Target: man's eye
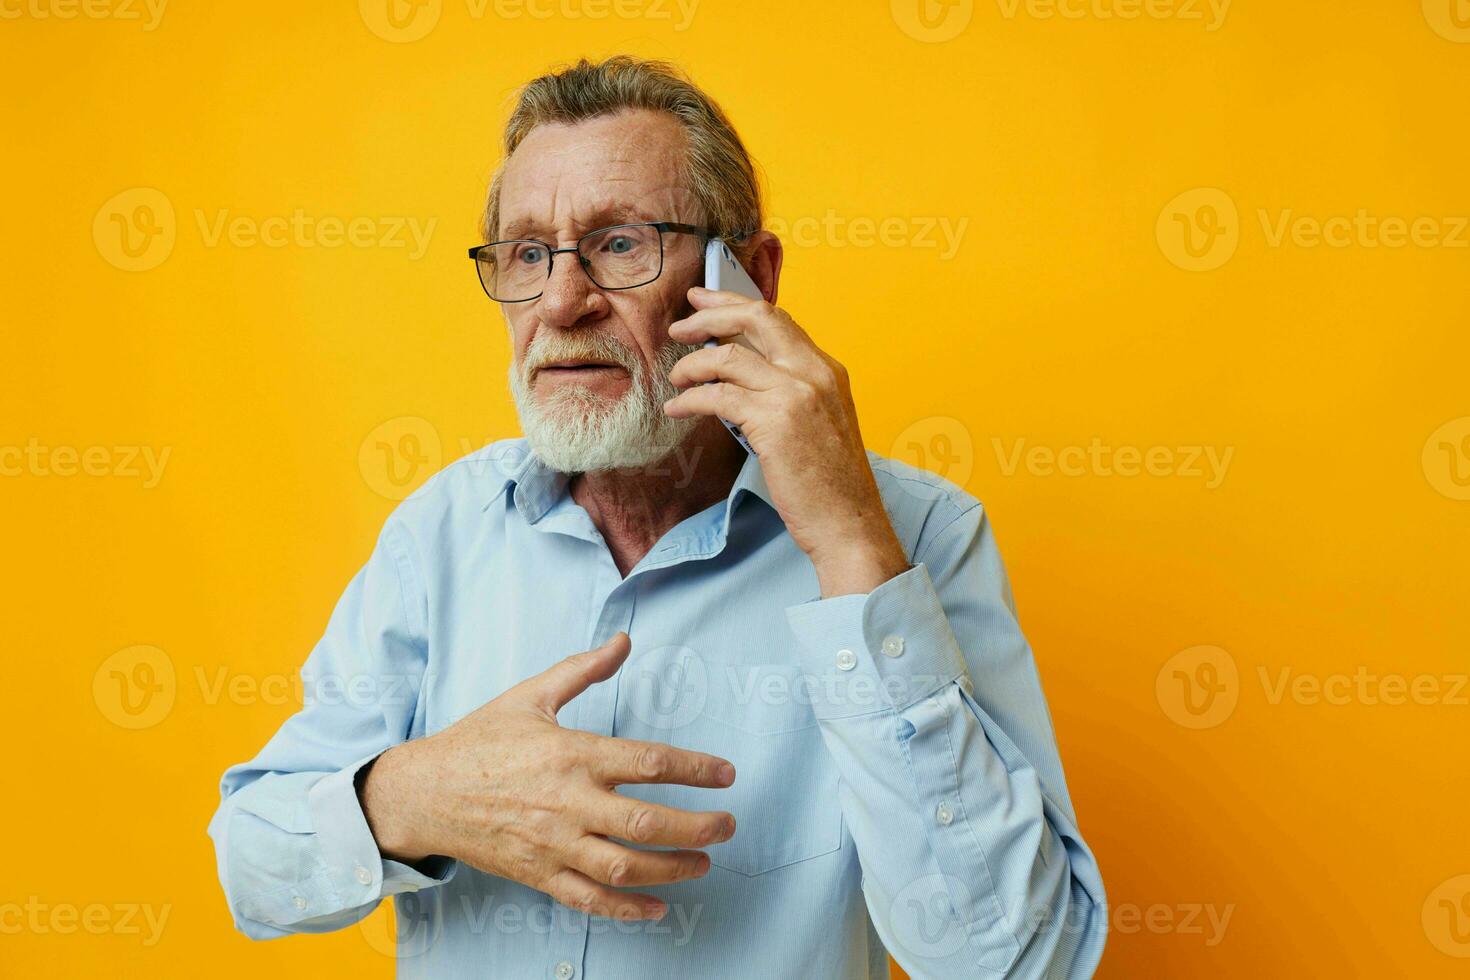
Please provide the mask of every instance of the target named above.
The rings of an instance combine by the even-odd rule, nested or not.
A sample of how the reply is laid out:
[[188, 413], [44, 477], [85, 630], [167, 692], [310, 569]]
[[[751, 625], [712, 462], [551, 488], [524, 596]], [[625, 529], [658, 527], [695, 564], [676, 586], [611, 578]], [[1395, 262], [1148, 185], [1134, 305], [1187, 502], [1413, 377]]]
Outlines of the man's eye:
[[545, 256], [544, 251], [541, 247], [533, 245], [522, 246], [515, 257], [517, 262], [525, 264], [539, 264], [545, 261]]
[[637, 246], [637, 242], [633, 239], [627, 236], [612, 236], [607, 243], [607, 249], [613, 254], [626, 254], [631, 251]]

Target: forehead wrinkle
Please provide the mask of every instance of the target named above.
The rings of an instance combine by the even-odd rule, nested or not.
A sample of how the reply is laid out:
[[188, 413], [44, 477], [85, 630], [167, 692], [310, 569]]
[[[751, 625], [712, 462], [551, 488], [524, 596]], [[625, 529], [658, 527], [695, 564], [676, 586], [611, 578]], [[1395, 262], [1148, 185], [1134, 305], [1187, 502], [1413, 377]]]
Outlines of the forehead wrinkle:
[[[688, 141], [682, 129], [657, 116], [636, 117], [632, 124], [613, 127], [603, 125], [587, 133], [568, 133], [560, 124], [544, 135], [558, 137], [561, 141], [545, 147], [531, 137], [526, 140], [539, 158], [530, 162], [520, 152], [522, 167], [534, 166], [518, 184], [527, 184], [523, 199], [549, 192], [547, 200], [535, 206], [534, 214], [515, 214], [503, 221], [504, 237], [516, 237], [554, 230], [559, 233], [584, 233], [595, 226], [639, 220], [687, 220], [690, 216], [680, 214], [676, 202], [689, 199], [692, 193], [684, 186], [684, 169], [676, 160]], [[651, 179], [658, 183], [636, 199], [625, 191], [620, 202], [604, 191], [610, 184], [619, 190]], [[603, 216], [619, 205], [630, 214]], [[658, 166], [664, 163], [673, 163], [673, 174]]]

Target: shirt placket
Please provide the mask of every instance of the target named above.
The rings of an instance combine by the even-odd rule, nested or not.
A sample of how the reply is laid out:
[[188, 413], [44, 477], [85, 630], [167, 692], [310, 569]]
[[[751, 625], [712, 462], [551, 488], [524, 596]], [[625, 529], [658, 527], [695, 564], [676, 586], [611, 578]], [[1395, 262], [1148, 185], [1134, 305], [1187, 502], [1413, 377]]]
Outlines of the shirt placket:
[[[623, 580], [599, 535], [594, 531], [595, 538], [606, 560], [598, 565], [592, 594], [590, 628], [582, 649], [589, 650], [602, 646], [620, 631], [630, 632], [636, 600], [636, 589], [632, 577]], [[563, 909], [569, 928], [557, 931], [553, 937], [549, 977], [553, 980], [574, 980], [587, 975], [586, 957], [590, 918], [586, 913]], [[576, 729], [609, 737], [613, 730], [617, 696], [616, 679], [592, 685], [571, 703], [574, 713], [571, 723]]]
[[[599, 552], [589, 606], [590, 629], [582, 649], [590, 650], [607, 643], [618, 631], [631, 632], [636, 603], [638, 579], [651, 563], [662, 568], [690, 559], [691, 549], [702, 540], [698, 533], [671, 534], [659, 542], [626, 578], [620, 574], [604, 539], [584, 511], [579, 508], [558, 515], [567, 523], [556, 525], [557, 529], [591, 542]], [[565, 909], [568, 928], [554, 931], [548, 976], [553, 980], [573, 980], [588, 977], [586, 958], [590, 919], [587, 914]], [[592, 685], [567, 706], [571, 713], [566, 722], [579, 730], [605, 736], [613, 734], [621, 671], [606, 682]], [[713, 549], [718, 552], [721, 541]]]

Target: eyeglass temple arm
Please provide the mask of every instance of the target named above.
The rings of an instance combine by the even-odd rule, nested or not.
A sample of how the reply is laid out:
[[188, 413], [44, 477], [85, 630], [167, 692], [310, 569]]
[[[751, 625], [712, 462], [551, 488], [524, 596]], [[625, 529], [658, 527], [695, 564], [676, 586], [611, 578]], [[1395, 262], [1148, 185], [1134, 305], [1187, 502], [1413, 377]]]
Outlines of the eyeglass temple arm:
[[718, 238], [728, 241], [740, 241], [748, 237], [752, 233], [742, 231], [726, 236], [721, 236], [716, 230], [688, 224], [673, 222], [656, 222], [652, 225], [662, 232], [676, 232], [701, 235], [707, 240]]

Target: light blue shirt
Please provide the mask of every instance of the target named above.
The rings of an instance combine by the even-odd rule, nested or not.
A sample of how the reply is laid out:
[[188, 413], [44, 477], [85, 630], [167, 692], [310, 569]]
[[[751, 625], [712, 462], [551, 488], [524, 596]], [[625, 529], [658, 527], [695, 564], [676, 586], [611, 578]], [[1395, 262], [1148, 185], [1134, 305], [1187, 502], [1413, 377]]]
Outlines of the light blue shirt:
[[[628, 978], [887, 978], [887, 951], [915, 978], [1082, 977], [1092, 974], [1103, 950], [1108, 918], [1099, 869], [1078, 828], [1033, 657], [1017, 622], [1007, 579], [983, 508], [973, 497], [933, 474], [869, 453], [883, 501], [912, 566], [872, 592], [821, 599], [813, 566], [789, 536], [773, 504], [757, 457], [749, 457], [726, 499], [675, 525], [624, 578], [587, 512], [568, 495], [568, 478], [547, 469], [517, 439], [499, 441], [446, 467], [395, 510], [303, 668], [305, 702], [252, 761], [228, 770], [210, 830], [229, 907], [239, 928], [255, 939], [339, 929], [363, 918], [386, 896], [396, 896], [399, 976], [624, 980]], [[415, 869], [380, 855], [353, 788], [356, 771], [391, 745], [434, 733], [570, 654], [601, 645], [622, 629], [633, 649], [618, 675], [581, 693], [558, 716], [562, 725], [604, 735], [660, 741], [730, 759], [739, 775], [728, 789], [633, 784], [619, 792], [679, 808], [733, 812], [736, 836], [708, 849], [712, 869], [700, 879], [646, 889], [670, 906], [658, 922], [626, 923], [575, 913], [536, 890], [442, 857]]]

